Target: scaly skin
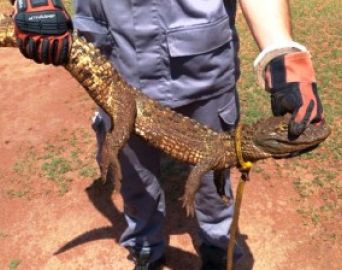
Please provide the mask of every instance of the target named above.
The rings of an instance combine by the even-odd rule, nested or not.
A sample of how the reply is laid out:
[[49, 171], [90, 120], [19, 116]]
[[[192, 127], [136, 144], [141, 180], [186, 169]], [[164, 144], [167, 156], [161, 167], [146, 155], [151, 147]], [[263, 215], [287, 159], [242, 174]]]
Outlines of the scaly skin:
[[[215, 170], [215, 181], [220, 196], [224, 196], [222, 177], [222, 170], [235, 166], [239, 163], [236, 155], [234, 134], [218, 133], [202, 125], [191, 119], [162, 106], [129, 85], [124, 81], [114, 67], [101, 55], [99, 50], [82, 38], [74, 36], [68, 62], [65, 67], [85, 89], [93, 100], [111, 116], [114, 128], [107, 133], [100, 164], [102, 179], [106, 178], [108, 167], [113, 166], [117, 185], [121, 178], [121, 170], [117, 156], [119, 151], [127, 141], [132, 132], [142, 137], [151, 144], [178, 160], [194, 165], [187, 181], [183, 198], [183, 204], [189, 216], [194, 213], [193, 206], [195, 194], [199, 187], [201, 177], [210, 170]], [[330, 135], [330, 128], [324, 123], [318, 127], [310, 125], [302, 136], [293, 141], [288, 138], [287, 127], [289, 116], [283, 117], [272, 117], [250, 126], [244, 126], [242, 134], [242, 155], [245, 160], [254, 161], [271, 157], [287, 157], [293, 154], [310, 148], [317, 145]], [[16, 47], [12, 19], [0, 15], [0, 47]]]

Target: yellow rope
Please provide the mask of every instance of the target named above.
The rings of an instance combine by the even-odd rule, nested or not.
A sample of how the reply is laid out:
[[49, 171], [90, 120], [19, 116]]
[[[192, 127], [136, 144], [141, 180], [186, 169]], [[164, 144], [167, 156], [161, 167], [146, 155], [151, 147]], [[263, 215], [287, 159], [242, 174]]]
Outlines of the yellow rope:
[[234, 249], [235, 247], [236, 239], [238, 228], [238, 223], [240, 212], [242, 199], [245, 183], [246, 181], [242, 180], [242, 177], [239, 182], [236, 194], [233, 221], [230, 230], [230, 236], [228, 245], [227, 256], [227, 270], [232, 270], [233, 268]]
[[240, 171], [244, 171], [242, 172], [249, 171], [252, 167], [253, 166], [252, 162], [246, 161], [245, 162], [242, 153], [242, 130], [243, 126], [239, 123], [236, 129], [235, 134], [235, 149], [239, 165], [239, 167]]
[[238, 185], [236, 194], [233, 219], [232, 224], [230, 230], [230, 234], [228, 247], [227, 252], [227, 263], [226, 270], [233, 270], [234, 263], [233, 260], [233, 256], [238, 228], [238, 224], [241, 206], [243, 194], [245, 183], [249, 178], [248, 176], [249, 172], [252, 167], [252, 162], [244, 161], [242, 151], [242, 125], [238, 123], [235, 133], [235, 149], [238, 161], [239, 169], [241, 173], [241, 177]]

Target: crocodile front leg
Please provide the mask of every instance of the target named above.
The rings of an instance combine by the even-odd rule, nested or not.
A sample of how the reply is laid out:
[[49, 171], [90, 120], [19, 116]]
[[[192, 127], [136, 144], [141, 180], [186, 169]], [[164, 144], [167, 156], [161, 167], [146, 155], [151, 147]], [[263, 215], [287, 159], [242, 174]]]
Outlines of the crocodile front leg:
[[225, 186], [226, 182], [225, 175], [225, 170], [215, 170], [214, 173], [214, 181], [216, 188], [218, 194], [225, 203], [228, 203], [230, 199], [226, 194], [225, 191]]

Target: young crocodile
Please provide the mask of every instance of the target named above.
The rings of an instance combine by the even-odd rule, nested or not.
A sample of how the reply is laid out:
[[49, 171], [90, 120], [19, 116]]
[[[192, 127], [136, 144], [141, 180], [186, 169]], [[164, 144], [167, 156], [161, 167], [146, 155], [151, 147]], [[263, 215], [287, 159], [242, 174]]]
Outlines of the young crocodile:
[[[121, 171], [117, 156], [119, 151], [127, 141], [132, 132], [138, 134], [151, 144], [176, 159], [194, 165], [186, 182], [183, 205], [186, 209], [188, 215], [193, 213], [194, 196], [199, 187], [201, 176], [210, 170], [221, 172], [225, 169], [238, 165], [238, 161], [235, 149], [235, 134], [218, 133], [202, 125], [191, 119], [160, 105], [126, 83], [109, 61], [105, 59], [95, 47], [82, 38], [74, 36], [68, 63], [64, 66], [85, 89], [93, 100], [111, 116], [113, 123], [113, 128], [107, 133], [102, 155], [104, 157], [100, 165], [102, 179], [105, 179], [109, 166], [113, 166], [117, 184], [121, 178]], [[290, 116], [272, 117], [249, 126], [244, 126], [242, 133], [242, 155], [245, 160], [254, 161], [271, 157], [288, 157], [301, 151], [309, 149], [317, 145], [327, 138], [330, 133], [329, 128], [325, 122], [318, 126], [310, 125], [300, 137], [294, 140], [288, 139], [287, 124]], [[0, 47], [16, 47], [13, 31], [13, 24], [11, 19], [0, 15]], [[219, 183], [220, 173], [216, 173], [215, 183], [221, 196], [224, 195], [222, 183]]]

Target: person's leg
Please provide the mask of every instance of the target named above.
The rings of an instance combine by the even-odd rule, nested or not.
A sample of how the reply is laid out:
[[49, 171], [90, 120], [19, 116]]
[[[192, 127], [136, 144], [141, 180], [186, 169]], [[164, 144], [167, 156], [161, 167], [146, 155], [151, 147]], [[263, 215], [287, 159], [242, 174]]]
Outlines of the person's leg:
[[[124, 213], [128, 225], [121, 237], [120, 241], [122, 245], [130, 249], [134, 257], [140, 261], [136, 263], [147, 263], [155, 261], [163, 256], [165, 247], [163, 232], [164, 219], [165, 215], [165, 207], [164, 194], [160, 187], [158, 180], [160, 173], [160, 158], [159, 151], [149, 145], [139, 137], [132, 135], [127, 144], [120, 153], [119, 157], [123, 176], [121, 190], [124, 202]], [[97, 157], [98, 163], [101, 159], [100, 150], [102, 146], [105, 131], [111, 128], [110, 118], [100, 109], [93, 119], [93, 127], [96, 132], [98, 147]], [[107, 181], [113, 181], [113, 179], [107, 179]]]
[[[132, 135], [128, 143], [122, 150], [119, 156], [123, 176], [121, 188], [124, 204], [125, 217], [128, 225], [120, 240], [121, 244], [125, 246], [131, 250], [134, 256], [149, 262], [155, 261], [163, 255], [164, 249], [163, 227], [165, 212], [164, 194], [160, 187], [157, 179], [159, 176], [159, 152], [137, 137]], [[80, 0], [76, 0], [74, 4], [75, 8], [74, 24], [80, 35], [84, 37], [90, 42], [100, 49], [101, 53], [111, 59], [112, 51], [114, 48], [110, 25], [103, 5], [104, 1]], [[111, 122], [109, 117], [99, 108], [99, 112], [95, 114], [92, 126], [96, 133], [97, 143], [97, 153], [96, 158], [99, 163], [101, 160], [101, 150], [104, 144], [106, 131], [111, 128]], [[113, 174], [109, 173], [107, 178], [111, 178]], [[113, 181], [113, 179], [107, 179], [107, 181]]]
[[[201, 256], [203, 260], [203, 265], [202, 269], [210, 269], [210, 267], [214, 270], [216, 261], [223, 266], [226, 259], [226, 250], [229, 239], [229, 231], [232, 220], [234, 208], [232, 199], [228, 205], [220, 198], [213, 180], [214, 176], [213, 172], [208, 172], [203, 178], [200, 188], [195, 197], [195, 210], [196, 216], [199, 226], [199, 231], [200, 239], [202, 243], [200, 248]], [[234, 127], [238, 119], [239, 114], [237, 100], [235, 96], [234, 92], [229, 92], [213, 99], [196, 102], [178, 109], [178, 111], [195, 119], [200, 122], [217, 131], [228, 131]], [[225, 185], [225, 192], [228, 198], [233, 198], [229, 173], [229, 169], [223, 173], [226, 180]], [[241, 251], [237, 247], [235, 257], [240, 256]]]
[[148, 261], [154, 261], [163, 255], [165, 246], [163, 232], [165, 213], [165, 204], [164, 193], [161, 188], [158, 181], [160, 173], [160, 159], [159, 152], [140, 138], [133, 135], [122, 151], [120, 157], [123, 173], [122, 189], [121, 190], [124, 201], [124, 208], [125, 216], [128, 226], [120, 240], [121, 244], [129, 248], [132, 247], [135, 254], [149, 254]]

